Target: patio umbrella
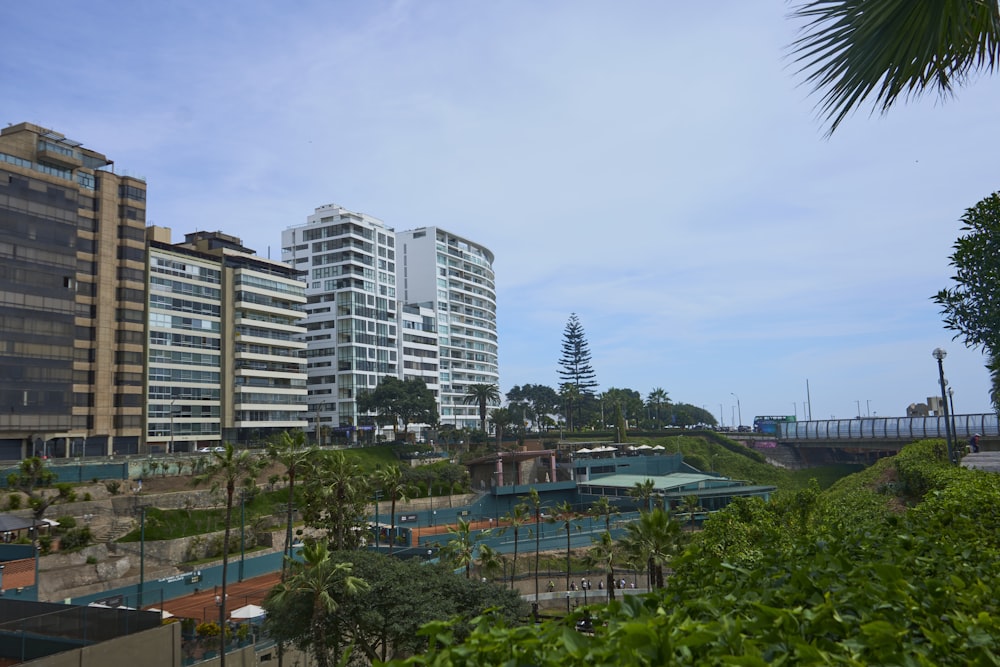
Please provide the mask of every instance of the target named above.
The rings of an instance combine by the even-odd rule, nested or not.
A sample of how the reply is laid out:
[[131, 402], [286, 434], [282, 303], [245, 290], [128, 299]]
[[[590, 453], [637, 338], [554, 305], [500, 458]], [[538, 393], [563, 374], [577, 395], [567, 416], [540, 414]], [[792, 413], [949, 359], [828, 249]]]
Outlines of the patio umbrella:
[[260, 606], [253, 604], [249, 604], [232, 611], [230, 614], [231, 619], [239, 620], [254, 619], [262, 617], [266, 615], [265, 610]]

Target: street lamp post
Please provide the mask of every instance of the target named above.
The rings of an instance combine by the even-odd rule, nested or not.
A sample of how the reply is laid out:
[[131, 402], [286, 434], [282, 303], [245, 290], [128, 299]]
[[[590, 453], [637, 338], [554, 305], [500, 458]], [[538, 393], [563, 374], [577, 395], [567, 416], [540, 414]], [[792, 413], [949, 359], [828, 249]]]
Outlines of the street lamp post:
[[731, 392], [731, 394], [736, 398], [737, 402], [737, 409], [738, 413], [739, 421], [738, 427], [743, 425], [742, 419], [740, 399], [735, 393]]
[[943, 369], [943, 360], [947, 355], [946, 351], [941, 348], [935, 348], [931, 354], [937, 361], [939, 373], [939, 380], [945, 420], [946, 440], [948, 458], [950, 463], [954, 463], [952, 434], [949, 421], [948, 400], [946, 392], [946, 382]]

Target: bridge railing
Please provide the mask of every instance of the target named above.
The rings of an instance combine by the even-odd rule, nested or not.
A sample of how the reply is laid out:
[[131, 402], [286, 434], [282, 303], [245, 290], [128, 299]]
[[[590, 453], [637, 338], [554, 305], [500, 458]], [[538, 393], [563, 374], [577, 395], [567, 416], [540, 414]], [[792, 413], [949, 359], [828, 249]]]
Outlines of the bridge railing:
[[[917, 440], [931, 438], [946, 438], [945, 416], [935, 416], [905, 417], [867, 417], [851, 419], [838, 419], [779, 423], [779, 440]], [[976, 434], [995, 437], [1000, 436], [1000, 421], [995, 413], [956, 415], [950, 418], [953, 424], [956, 439], [964, 439]]]

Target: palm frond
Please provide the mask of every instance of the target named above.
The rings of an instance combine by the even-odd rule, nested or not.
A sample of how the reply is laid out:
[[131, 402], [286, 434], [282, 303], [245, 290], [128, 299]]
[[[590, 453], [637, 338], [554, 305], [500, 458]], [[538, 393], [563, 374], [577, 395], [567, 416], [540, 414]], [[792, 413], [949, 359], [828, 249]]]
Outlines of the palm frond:
[[978, 70], [992, 71], [1000, 58], [1000, 9], [996, 0], [813, 0], [794, 8], [791, 17], [806, 22], [801, 35], [790, 46], [799, 73], [820, 97], [817, 110], [830, 124], [827, 134], [832, 134], [849, 113], [855, 110], [869, 97], [874, 96], [874, 108], [884, 113], [902, 96], [915, 98], [930, 88], [946, 96], [952, 94], [955, 86], [963, 84], [971, 72]]

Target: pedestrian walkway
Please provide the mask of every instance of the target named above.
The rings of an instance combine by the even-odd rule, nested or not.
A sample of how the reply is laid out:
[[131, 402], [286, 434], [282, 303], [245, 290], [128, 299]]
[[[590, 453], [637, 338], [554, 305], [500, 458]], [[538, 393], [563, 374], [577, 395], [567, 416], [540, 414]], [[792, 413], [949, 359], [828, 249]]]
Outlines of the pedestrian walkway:
[[982, 451], [974, 453], [970, 453], [963, 456], [961, 460], [961, 465], [966, 468], [983, 470], [994, 472], [1000, 472], [1000, 451]]

